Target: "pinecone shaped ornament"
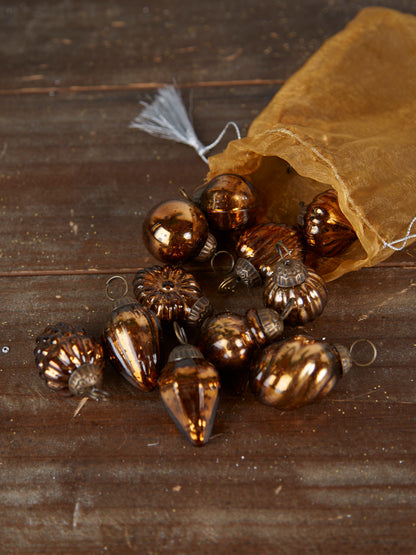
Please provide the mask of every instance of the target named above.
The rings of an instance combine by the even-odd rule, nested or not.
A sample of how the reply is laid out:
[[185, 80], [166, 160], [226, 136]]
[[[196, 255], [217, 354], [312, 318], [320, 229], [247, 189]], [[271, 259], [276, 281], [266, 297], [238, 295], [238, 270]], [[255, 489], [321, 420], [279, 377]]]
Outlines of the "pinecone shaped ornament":
[[[155, 389], [160, 374], [161, 356], [160, 350], [161, 330], [160, 322], [154, 313], [146, 307], [139, 304], [133, 299], [126, 296], [116, 299], [111, 297], [108, 292], [108, 287], [114, 277], [107, 281], [107, 296], [113, 301], [111, 313], [103, 332], [104, 345], [111, 361], [125, 379], [142, 391], [147, 392]], [[126, 283], [126, 293], [128, 288]]]
[[[163, 369], [159, 381], [159, 386], [161, 397], [168, 412], [178, 428], [191, 443], [196, 446], [201, 446], [207, 443], [210, 437], [215, 418], [220, 387], [218, 374], [214, 366], [203, 357], [201, 351], [194, 346], [187, 343], [183, 330], [176, 335], [181, 338], [181, 344], [173, 349], [170, 354], [166, 365]], [[175, 321], [174, 326], [178, 329]]]
[[87, 396], [97, 400], [105, 400], [108, 394], [100, 390], [102, 384], [105, 361], [102, 346], [82, 328], [59, 322], [56, 326], [49, 326], [36, 338], [35, 361], [39, 369], [41, 377], [45, 380], [48, 387], [67, 395]]
[[326, 396], [333, 388], [339, 379], [351, 368], [352, 360], [349, 352], [343, 345], [332, 345], [323, 341], [319, 341], [305, 335], [299, 334], [291, 339], [270, 345], [265, 348], [251, 369], [250, 383], [252, 391], [261, 402], [284, 410], [295, 409], [319, 400]]
[[272, 308], [280, 313], [290, 301], [295, 302], [292, 309], [286, 320], [290, 325], [303, 325], [319, 316], [323, 311], [326, 305], [328, 297], [326, 285], [323, 279], [311, 268], [307, 267], [300, 261], [286, 255], [273, 267], [273, 274], [266, 280], [264, 289], [263, 298], [265, 306]]

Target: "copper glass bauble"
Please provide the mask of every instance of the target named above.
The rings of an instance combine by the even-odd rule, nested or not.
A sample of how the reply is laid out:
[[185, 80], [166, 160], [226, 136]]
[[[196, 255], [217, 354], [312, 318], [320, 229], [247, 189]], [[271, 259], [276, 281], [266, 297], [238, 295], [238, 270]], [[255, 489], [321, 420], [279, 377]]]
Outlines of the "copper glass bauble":
[[314, 270], [306, 266], [300, 261], [290, 258], [286, 258], [277, 263], [274, 267], [272, 275], [266, 280], [264, 289], [263, 298], [265, 306], [272, 308], [280, 313], [288, 303], [293, 300], [294, 306], [286, 320], [290, 325], [303, 325], [319, 316], [326, 305], [328, 296], [325, 282]]
[[211, 227], [223, 231], [235, 230], [247, 225], [255, 219], [258, 203], [257, 195], [253, 186], [243, 177], [233, 174], [223, 174], [214, 178], [202, 188], [198, 189], [195, 196]]
[[41, 375], [51, 389], [68, 394], [91, 397], [97, 400], [106, 396], [100, 389], [103, 377], [103, 369], [105, 364], [102, 346], [82, 328], [62, 323], [53, 326], [49, 326], [36, 338], [35, 359]]
[[162, 399], [171, 417], [179, 429], [191, 443], [197, 446], [204, 445], [209, 439], [215, 419], [220, 385], [218, 374], [214, 366], [206, 360], [197, 348], [188, 344], [183, 344], [173, 349], [169, 356], [167, 364], [163, 369], [159, 381], [159, 388]]
[[160, 261], [171, 264], [183, 264], [191, 259], [208, 260], [216, 250], [216, 241], [213, 235], [209, 233], [208, 224], [202, 211], [193, 203], [187, 199], [166, 201], [159, 204], [150, 211], [143, 224], [143, 235], [145, 244], [149, 251]]
[[150, 391], [156, 387], [160, 371], [160, 325], [159, 321], [153, 312], [132, 299], [125, 297], [114, 301], [111, 314], [103, 332], [104, 342], [111, 361], [123, 376], [132, 384], [143, 391]]
[[252, 357], [255, 350], [274, 340], [281, 335], [283, 328], [283, 319], [276, 311], [267, 309], [249, 309], [244, 316], [228, 312], [220, 313], [204, 321], [201, 330], [199, 347], [206, 358], [220, 370], [234, 371], [247, 370]]
[[156, 265], [152, 267], [141, 269], [137, 272], [133, 281], [134, 294], [139, 303], [153, 311], [160, 320], [168, 321], [179, 320], [186, 320], [190, 315], [195, 303], [200, 300], [203, 295], [200, 287], [193, 274], [189, 273], [178, 267], [169, 265], [163, 266]]
[[341, 211], [338, 202], [337, 194], [332, 188], [316, 196], [308, 206], [303, 216], [303, 231], [306, 242], [318, 254], [322, 256], [332, 256], [342, 253], [353, 242], [357, 239], [355, 232], [350, 223]]
[[302, 234], [296, 227], [284, 224], [270, 223], [259, 224], [244, 231], [237, 241], [235, 249], [237, 256], [249, 260], [259, 272], [263, 279], [269, 277], [272, 273], [274, 264], [282, 257], [276, 248], [276, 244], [283, 243], [289, 252], [291, 257], [296, 259], [303, 260], [304, 256], [304, 246]]
[[346, 348], [341, 345], [331, 345], [325, 342], [316, 340], [304, 335], [298, 335], [293, 338], [279, 343], [275, 343], [266, 347], [252, 367], [250, 379], [251, 388], [260, 401], [283, 410], [298, 408], [323, 398], [330, 392], [340, 377], [351, 368], [351, 359]]

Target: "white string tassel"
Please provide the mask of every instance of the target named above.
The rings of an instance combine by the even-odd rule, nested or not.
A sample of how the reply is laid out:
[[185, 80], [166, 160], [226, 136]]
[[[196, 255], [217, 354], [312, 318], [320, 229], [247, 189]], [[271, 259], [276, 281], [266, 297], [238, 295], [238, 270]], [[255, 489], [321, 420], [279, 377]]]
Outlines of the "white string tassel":
[[[405, 237], [398, 239], [394, 241], [390, 242], [383, 241], [383, 248], [389, 248], [396, 251], [399, 251], [405, 248], [409, 240], [412, 239], [416, 238], [416, 234], [411, 235], [410, 233], [412, 228], [416, 221], [416, 216], [411, 222], [409, 226]], [[396, 246], [394, 246], [400, 243], [402, 243], [401, 247]]]
[[193, 147], [204, 162], [208, 163], [205, 153], [215, 147], [222, 139], [225, 133], [230, 126], [234, 127], [238, 140], [241, 136], [238, 126], [235, 122], [228, 122], [215, 141], [208, 146], [204, 146], [200, 141], [197, 136], [178, 90], [174, 86], [170, 85], [158, 90], [152, 103], [141, 102], [144, 107], [142, 111], [131, 123], [129, 127], [139, 129], [155, 136], [185, 144]]

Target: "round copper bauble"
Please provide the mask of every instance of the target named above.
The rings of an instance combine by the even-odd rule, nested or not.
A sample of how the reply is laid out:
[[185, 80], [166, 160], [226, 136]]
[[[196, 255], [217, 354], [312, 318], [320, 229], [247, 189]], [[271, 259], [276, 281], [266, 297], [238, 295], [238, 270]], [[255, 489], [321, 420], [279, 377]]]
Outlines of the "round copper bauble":
[[292, 259], [285, 259], [275, 265], [273, 274], [266, 280], [264, 289], [263, 298], [265, 306], [272, 308], [278, 312], [282, 312], [289, 302], [294, 302], [293, 308], [285, 320], [292, 325], [303, 325], [319, 316], [323, 311], [328, 299], [326, 284], [322, 278], [312, 269], [307, 267], [299, 261]]
[[304, 335], [298, 335], [293, 338], [279, 343], [275, 343], [265, 348], [257, 360], [252, 366], [250, 380], [251, 388], [260, 401], [283, 410], [298, 408], [323, 398], [330, 392], [338, 380], [350, 367], [350, 359], [345, 348], [341, 346], [334, 346], [322, 341], [318, 341]]
[[355, 232], [350, 223], [340, 209], [337, 194], [332, 188], [316, 196], [307, 207], [303, 217], [303, 231], [306, 242], [318, 254], [322, 256], [332, 256], [342, 253], [353, 242], [357, 239]]
[[46, 384], [53, 390], [73, 395], [88, 396], [98, 399], [105, 394], [99, 390], [103, 376], [102, 372], [105, 364], [102, 345], [88, 335], [84, 328], [74, 327], [68, 324], [59, 323], [54, 326], [49, 326], [36, 338], [35, 361], [39, 369], [41, 377], [46, 380]]
[[200, 207], [205, 214], [210, 226], [219, 230], [225, 231], [238, 229], [250, 223], [255, 218], [258, 205], [258, 200], [256, 192], [251, 184], [243, 177], [233, 174], [222, 174], [212, 179], [198, 194]]
[[238, 371], [247, 369], [255, 350], [276, 339], [283, 332], [283, 320], [275, 310], [261, 309], [249, 309], [244, 316], [229, 312], [221, 313], [205, 320], [202, 326], [199, 347], [206, 358], [215, 365], [218, 370]]
[[235, 249], [237, 256], [250, 261], [264, 279], [268, 277], [272, 274], [274, 264], [281, 259], [281, 255], [276, 247], [277, 243], [283, 243], [292, 258], [304, 261], [304, 244], [302, 235], [298, 228], [284, 224], [270, 223], [259, 224], [244, 231], [239, 238], [236, 244]]
[[125, 297], [114, 302], [110, 317], [104, 329], [103, 336], [107, 352], [111, 361], [125, 379], [144, 392], [151, 391], [156, 387], [160, 372], [160, 339], [161, 331], [159, 321], [154, 313], [144, 306], [140, 305], [132, 299]]
[[152, 310], [160, 320], [168, 321], [179, 320], [186, 320], [191, 311], [193, 306], [202, 296], [202, 290], [192, 274], [178, 267], [169, 265], [165, 266], [156, 265], [152, 267], [141, 269], [137, 272], [133, 281], [134, 294], [139, 303]]
[[[143, 235], [145, 244], [149, 251], [158, 259], [163, 262], [173, 264], [182, 264], [201, 255], [202, 259], [209, 259], [215, 250], [216, 246], [215, 240], [209, 232], [207, 220], [201, 210], [193, 203], [184, 199], [166, 201], [159, 204], [150, 211], [143, 224]], [[208, 243], [210, 247], [206, 248]]]

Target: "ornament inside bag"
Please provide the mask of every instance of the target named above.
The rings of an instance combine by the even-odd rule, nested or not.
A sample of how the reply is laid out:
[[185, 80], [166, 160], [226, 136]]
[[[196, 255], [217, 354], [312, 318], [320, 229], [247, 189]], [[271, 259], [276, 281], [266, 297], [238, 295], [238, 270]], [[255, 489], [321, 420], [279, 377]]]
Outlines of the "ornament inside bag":
[[344, 220], [350, 224], [354, 238], [346, 248], [332, 255], [317, 252], [313, 261], [315, 270], [327, 281], [334, 279], [349, 271], [376, 264], [415, 240], [416, 206], [416, 127], [413, 122], [416, 109], [416, 65], [413, 60], [416, 47], [416, 17], [385, 8], [365, 8], [339, 33], [327, 41], [282, 87], [266, 107], [252, 123], [246, 137], [230, 142], [224, 152], [210, 158], [207, 181], [225, 172], [234, 172], [248, 179], [255, 187], [270, 220], [295, 225], [300, 201], [307, 205], [320, 194], [332, 188]]

